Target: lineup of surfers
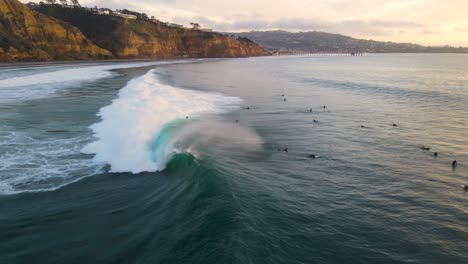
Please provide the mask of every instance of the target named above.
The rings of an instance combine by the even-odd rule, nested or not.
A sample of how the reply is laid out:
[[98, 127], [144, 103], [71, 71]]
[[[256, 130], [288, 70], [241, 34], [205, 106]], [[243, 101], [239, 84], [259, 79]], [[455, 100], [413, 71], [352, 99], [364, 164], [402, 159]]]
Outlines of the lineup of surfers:
[[[451, 164], [452, 168], [455, 169], [457, 168], [458, 164], [457, 160], [453, 160]], [[314, 154], [310, 154], [306, 157], [313, 159], [317, 158], [320, 156]], [[288, 152], [289, 148], [285, 147], [287, 148], [278, 148], [277, 150], [279, 151]], [[430, 151], [431, 149], [430, 147], [422, 146], [421, 149], [426, 151]], [[436, 152], [432, 152], [434, 157], [438, 157], [440, 153]], [[247, 106], [242, 108], [245, 110], [249, 110], [253, 109], [249, 106]], [[468, 185], [462, 185], [463, 190], [468, 190]], [[313, 113], [313, 108], [311, 108], [306, 110], [306, 112]], [[327, 105], [324, 105], [319, 108], [326, 109], [327, 109]], [[319, 123], [319, 121], [315, 119], [313, 119], [314, 124], [315, 123]], [[398, 127], [398, 125], [394, 123], [393, 122], [392, 127]], [[369, 127], [362, 125], [361, 124], [361, 128], [369, 128]], [[283, 100], [285, 103], [288, 99], [284, 98]], [[285, 95], [286, 94], [281, 94], [282, 97], [285, 97]], [[235, 120], [236, 123], [239, 123], [239, 120]], [[187, 115], [186, 119], [190, 118]]]
[[[458, 164], [457, 160], [453, 160], [455, 161], [452, 161], [452, 168], [455, 169], [457, 168]], [[318, 156], [314, 154], [309, 154], [311, 155], [307, 155], [307, 157], [313, 159], [318, 158]], [[289, 152], [289, 148], [278, 148], [278, 152], [279, 151]], [[423, 150], [429, 151], [432, 149], [423, 145], [421, 148]], [[312, 113], [314, 112], [313, 108], [311, 108], [306, 110], [306, 112]], [[433, 156], [435, 157], [439, 157], [439, 152], [433, 152]], [[463, 190], [468, 190], [468, 185], [462, 185]], [[319, 108], [326, 109], [327, 109], [327, 105], [324, 105]], [[249, 106], [243, 108], [249, 110], [252, 108]], [[361, 128], [369, 128], [369, 127], [362, 125], [361, 124]], [[314, 123], [319, 123], [319, 121], [314, 119], [313, 120]], [[398, 125], [396, 124], [392, 124], [392, 127], [398, 127]], [[281, 94], [281, 97], [285, 97], [285, 94]], [[286, 98], [284, 98], [283, 101], [286, 102]], [[238, 122], [238, 120], [235, 121]]]

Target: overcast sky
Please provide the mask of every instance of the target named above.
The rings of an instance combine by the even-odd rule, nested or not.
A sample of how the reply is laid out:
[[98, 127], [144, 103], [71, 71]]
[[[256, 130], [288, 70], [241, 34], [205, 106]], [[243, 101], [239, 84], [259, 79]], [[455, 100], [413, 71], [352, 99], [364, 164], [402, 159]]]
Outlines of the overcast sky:
[[468, 0], [231, 0], [79, 0], [85, 6], [95, 6], [121, 9], [125, 8], [146, 13], [150, 16], [154, 15], [158, 19], [186, 25], [190, 22], [197, 22], [206, 28], [211, 28], [218, 31], [241, 31], [283, 29], [293, 31], [323, 31], [348, 35], [361, 38], [380, 40], [390, 40], [402, 42], [411, 42], [432, 45], [441, 45], [445, 44], [468, 46]]

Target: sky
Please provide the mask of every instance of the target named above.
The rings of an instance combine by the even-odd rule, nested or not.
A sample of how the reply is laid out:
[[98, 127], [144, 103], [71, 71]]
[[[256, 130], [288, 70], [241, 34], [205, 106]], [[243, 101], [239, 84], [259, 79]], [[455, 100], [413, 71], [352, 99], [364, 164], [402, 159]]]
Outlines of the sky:
[[468, 0], [110, 0], [109, 0], [80, 0], [81, 5], [92, 7], [108, 7], [114, 9], [128, 9], [145, 13], [164, 21], [187, 25], [191, 22], [197, 22], [204, 28], [209, 28], [220, 31], [281, 30], [296, 31], [322, 31], [347, 35], [359, 38], [370, 39], [385, 41], [409, 42], [427, 45], [439, 45], [468, 46]]

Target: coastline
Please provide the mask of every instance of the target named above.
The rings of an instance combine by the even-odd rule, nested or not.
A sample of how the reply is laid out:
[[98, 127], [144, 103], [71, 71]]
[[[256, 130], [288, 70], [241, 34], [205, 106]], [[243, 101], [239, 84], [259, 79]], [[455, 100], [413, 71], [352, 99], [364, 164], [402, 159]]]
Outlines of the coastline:
[[15, 62], [0, 62], [0, 69], [5, 68], [11, 67], [34, 66], [54, 65], [75, 64], [87, 64], [110, 63], [121, 63], [144, 62], [169, 61], [179, 60], [213, 59], [234, 59], [238, 58], [261, 57], [270, 57], [274, 55], [265, 55], [263, 56], [257, 56], [235, 57], [199, 57], [177, 58], [168, 58], [162, 59], [158, 58], [138, 59], [113, 59], [91, 60], [68, 60], [46, 61], [37, 61], [21, 62], [23, 61]]
[[29, 66], [35, 66], [52, 65], [75, 64], [87, 64], [110, 63], [116, 63], [139, 62], [163, 61], [177, 60], [175, 59], [105, 59], [101, 60], [76, 60], [42, 61], [20, 62], [0, 62], [0, 68], [14, 67]]

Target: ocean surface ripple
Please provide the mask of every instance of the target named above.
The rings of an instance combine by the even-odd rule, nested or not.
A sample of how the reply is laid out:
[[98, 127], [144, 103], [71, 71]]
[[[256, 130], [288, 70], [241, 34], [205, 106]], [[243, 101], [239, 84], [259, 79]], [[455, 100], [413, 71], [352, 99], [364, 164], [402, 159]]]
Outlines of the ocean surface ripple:
[[[105, 64], [16, 67], [0, 70], [0, 263], [321, 263], [468, 263], [468, 193], [461, 186], [468, 183], [468, 57], [464, 55], [377, 55], [355, 57], [291, 56], [239, 59]], [[452, 167], [452, 160], [458, 160], [458, 166]]]

